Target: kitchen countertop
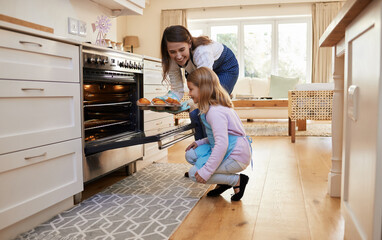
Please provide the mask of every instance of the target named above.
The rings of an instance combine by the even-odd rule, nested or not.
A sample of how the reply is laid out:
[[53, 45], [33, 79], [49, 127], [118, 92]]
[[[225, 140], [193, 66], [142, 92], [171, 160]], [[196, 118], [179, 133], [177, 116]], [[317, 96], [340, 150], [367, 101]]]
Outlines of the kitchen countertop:
[[[88, 43], [84, 43], [77, 40], [68, 38], [66, 37], [58, 36], [54, 34], [42, 31], [27, 27], [11, 23], [4, 21], [0, 21], [0, 29], [10, 30], [16, 32], [23, 33], [31, 35], [38, 37], [42, 37], [48, 39], [79, 46], [86, 46], [98, 49], [103, 50], [111, 51], [112, 52], [125, 54], [141, 58], [150, 58], [154, 59], [154, 58], [137, 54], [112, 49]], [[162, 61], [159, 58], [158, 61]]]
[[143, 58], [146, 60], [148, 60], [160, 62], [163, 61], [159, 58], [149, 56], [143, 55]]
[[72, 44], [75, 45], [79, 45], [83, 44], [81, 42], [74, 39], [67, 38], [65, 37], [61, 37], [47, 32], [36, 30], [32, 28], [26, 27], [19, 25], [3, 21], [0, 21], [0, 29], [4, 29], [27, 34], [39, 37], [41, 37], [66, 43]]
[[345, 37], [345, 32], [346, 28], [362, 11], [372, 0], [348, 0], [343, 6], [322, 35], [319, 42], [319, 47], [332, 47], [336, 45], [339, 41]]

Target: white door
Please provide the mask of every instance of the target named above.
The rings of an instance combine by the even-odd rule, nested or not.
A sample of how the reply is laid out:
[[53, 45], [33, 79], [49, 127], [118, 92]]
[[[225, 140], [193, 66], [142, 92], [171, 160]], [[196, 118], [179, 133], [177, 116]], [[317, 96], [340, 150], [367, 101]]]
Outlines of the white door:
[[[342, 210], [345, 221], [345, 239], [381, 239], [382, 172], [381, 141], [382, 111], [381, 94], [381, 1], [374, 1], [351, 23], [346, 32], [346, 49], [345, 90], [345, 95], [344, 130], [344, 149], [342, 191]], [[348, 88], [356, 90], [349, 94]]]

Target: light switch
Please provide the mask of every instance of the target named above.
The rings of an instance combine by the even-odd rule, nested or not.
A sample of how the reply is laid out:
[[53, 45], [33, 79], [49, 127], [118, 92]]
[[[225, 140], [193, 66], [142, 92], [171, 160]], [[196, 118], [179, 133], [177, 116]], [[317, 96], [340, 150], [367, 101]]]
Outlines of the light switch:
[[78, 20], [78, 35], [85, 37], [86, 37], [87, 31], [87, 27], [86, 22], [85, 22]]
[[78, 35], [78, 20], [72, 18], [68, 18], [68, 33], [75, 35]]
[[348, 89], [347, 103], [348, 113], [348, 117], [352, 119], [353, 121], [357, 121], [358, 117], [358, 110], [359, 92], [359, 87], [354, 85], [351, 85]]

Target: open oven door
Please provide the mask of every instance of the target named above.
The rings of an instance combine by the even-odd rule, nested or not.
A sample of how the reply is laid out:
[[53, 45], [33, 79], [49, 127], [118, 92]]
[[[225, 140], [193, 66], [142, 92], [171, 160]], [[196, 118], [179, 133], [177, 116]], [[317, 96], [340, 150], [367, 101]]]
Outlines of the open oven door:
[[109, 150], [142, 144], [154, 142], [158, 142], [158, 148], [163, 149], [173, 145], [178, 142], [190, 137], [194, 136], [194, 130], [195, 126], [192, 124], [186, 124], [188, 125], [175, 126], [168, 130], [159, 134], [153, 135], [147, 135], [142, 131], [129, 132], [123, 133], [106, 138], [101, 139], [92, 141], [86, 143], [84, 151], [86, 156], [98, 153]]

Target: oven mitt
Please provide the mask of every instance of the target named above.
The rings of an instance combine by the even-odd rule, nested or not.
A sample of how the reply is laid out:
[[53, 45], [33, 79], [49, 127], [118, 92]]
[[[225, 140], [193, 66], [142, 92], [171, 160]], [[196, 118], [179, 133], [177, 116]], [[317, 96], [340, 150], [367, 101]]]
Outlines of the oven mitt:
[[181, 108], [179, 110], [175, 111], [168, 111], [168, 112], [173, 114], [177, 114], [181, 112], [183, 112], [189, 109], [190, 109], [190, 104], [189, 106], [188, 101], [185, 101], [181, 103]]
[[168, 98], [172, 98], [178, 100], [176, 101], [180, 101], [180, 100], [174, 92], [170, 90], [166, 95], [162, 96], [154, 97], [160, 99], [164, 101]]

